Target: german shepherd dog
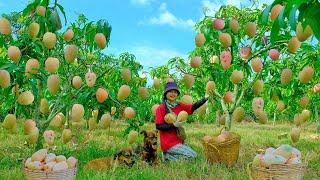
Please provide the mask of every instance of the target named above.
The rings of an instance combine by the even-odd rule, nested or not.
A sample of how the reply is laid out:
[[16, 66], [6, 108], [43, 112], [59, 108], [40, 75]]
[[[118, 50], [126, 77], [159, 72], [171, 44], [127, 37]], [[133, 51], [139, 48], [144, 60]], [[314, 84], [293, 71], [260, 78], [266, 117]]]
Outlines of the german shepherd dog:
[[157, 164], [157, 138], [158, 132], [157, 130], [153, 131], [145, 131], [145, 130], [140, 133], [144, 135], [144, 138], [143, 143], [136, 148], [135, 152], [140, 155], [142, 161], [143, 161], [151, 165]]

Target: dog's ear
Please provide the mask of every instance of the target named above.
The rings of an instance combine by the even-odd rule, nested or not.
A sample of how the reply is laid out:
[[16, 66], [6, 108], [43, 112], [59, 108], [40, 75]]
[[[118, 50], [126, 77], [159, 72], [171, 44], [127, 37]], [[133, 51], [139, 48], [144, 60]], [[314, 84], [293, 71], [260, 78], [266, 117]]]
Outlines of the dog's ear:
[[143, 130], [139, 133], [142, 134], [143, 134], [146, 138], [147, 134], [146, 130]]
[[114, 154], [114, 160], [118, 159], [123, 153], [123, 151], [121, 150], [119, 151], [118, 152]]

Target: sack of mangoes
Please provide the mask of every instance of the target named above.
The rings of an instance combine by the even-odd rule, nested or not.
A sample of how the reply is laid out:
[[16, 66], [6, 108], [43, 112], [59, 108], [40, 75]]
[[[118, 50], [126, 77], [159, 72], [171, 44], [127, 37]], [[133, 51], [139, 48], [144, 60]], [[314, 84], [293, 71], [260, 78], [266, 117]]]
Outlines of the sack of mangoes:
[[301, 152], [297, 149], [287, 144], [283, 144], [276, 148], [270, 147], [266, 149], [264, 153], [258, 154], [254, 157], [253, 161], [248, 165], [248, 171], [250, 179], [263, 179], [267, 178], [274, 179], [303, 179], [303, 174], [305, 166], [302, 162], [301, 157]]

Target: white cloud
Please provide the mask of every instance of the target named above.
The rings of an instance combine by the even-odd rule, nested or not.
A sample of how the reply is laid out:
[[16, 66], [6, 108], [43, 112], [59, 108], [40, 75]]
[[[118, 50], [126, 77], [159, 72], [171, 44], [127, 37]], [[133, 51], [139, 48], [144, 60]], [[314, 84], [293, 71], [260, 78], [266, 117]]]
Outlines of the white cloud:
[[166, 11], [167, 9], [167, 4], [165, 3], [161, 3], [160, 7], [159, 8], [160, 11]]
[[[169, 59], [176, 57], [180, 57], [186, 60], [188, 58], [187, 54], [182, 53], [172, 49], [164, 49], [143, 45], [136, 44], [131, 46], [120, 48], [122, 49], [111, 47], [111, 46], [106, 49], [105, 53], [108, 54], [113, 54], [116, 56], [124, 52], [128, 52], [134, 55], [135, 55], [137, 61], [142, 65], [143, 65], [143, 71], [148, 71], [148, 68], [153, 67], [157, 67], [163, 65], [167, 63]], [[152, 86], [152, 81], [151, 77], [147, 75], [147, 87]], [[143, 72], [139, 72], [141, 77]]]
[[178, 51], [171, 49], [157, 48], [149, 46], [136, 44], [131, 46], [120, 48], [122, 49], [110, 47], [106, 51], [107, 55], [109, 53], [113, 54], [117, 56], [121, 53], [126, 52], [128, 52], [135, 55], [138, 62], [145, 67], [153, 67], [163, 65], [170, 59], [178, 56], [183, 58], [186, 59], [188, 58], [187, 54], [182, 53]]
[[226, 3], [226, 5], [233, 5], [239, 8], [241, 8], [241, 5], [240, 0], [227, 0]]
[[131, 4], [136, 5], [145, 6], [143, 5], [148, 5], [154, 0], [130, 0]]
[[126, 51], [121, 51], [121, 50], [117, 48], [112, 46], [111, 44], [109, 47], [104, 49], [103, 52], [106, 54], [112, 54], [117, 56], [121, 53]]
[[224, 1], [219, 1], [221, 0], [216, 1], [204, 0], [201, 2], [203, 8], [207, 8], [209, 12], [214, 12], [218, 11], [221, 5], [224, 4]]
[[[235, 6], [239, 8], [250, 6], [252, 5], [252, 0], [202, 0], [201, 3], [202, 7], [204, 8], [204, 7], [208, 8], [208, 9], [210, 13], [214, 13], [219, 10], [220, 6], [223, 5], [231, 5]], [[260, 7], [264, 4], [270, 4], [275, 0], [258, 0], [256, 6]]]
[[262, 0], [258, 1], [258, 7], [262, 7], [263, 4], [268, 4], [269, 5], [273, 3], [275, 1], [273, 0]]
[[[173, 27], [188, 28], [193, 28], [193, 27], [195, 23], [192, 19], [182, 19], [177, 17], [169, 11], [168, 11], [166, 3], [162, 3], [159, 8], [160, 12], [160, 13], [158, 16], [149, 18], [149, 19], [147, 22], [147, 24], [160, 25], [168, 25]], [[139, 22], [139, 24], [145, 24], [145, 22]]]
[[213, 12], [214, 13], [219, 10], [219, 8], [223, 5], [233, 5], [239, 8], [240, 8], [242, 4], [245, 1], [235, 0], [211, 0], [213, 1], [209, 0], [203, 0], [201, 3], [202, 7], [205, 7], [209, 9], [209, 12]]
[[175, 50], [169, 49], [164, 49], [146, 46], [142, 46], [135, 46], [128, 50], [131, 53], [135, 55], [137, 59], [143, 66], [148, 67], [152, 67], [162, 65], [166, 63], [171, 58], [179, 56], [185, 59], [187, 58], [187, 55], [179, 52]]

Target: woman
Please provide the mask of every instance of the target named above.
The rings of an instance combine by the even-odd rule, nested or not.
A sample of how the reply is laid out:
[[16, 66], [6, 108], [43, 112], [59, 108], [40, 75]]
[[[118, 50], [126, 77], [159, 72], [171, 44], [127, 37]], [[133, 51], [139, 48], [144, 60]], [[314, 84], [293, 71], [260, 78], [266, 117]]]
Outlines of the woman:
[[189, 145], [184, 144], [184, 140], [179, 137], [176, 130], [180, 127], [182, 123], [178, 121], [172, 124], [165, 123], [164, 118], [167, 113], [173, 112], [177, 115], [184, 110], [190, 115], [197, 109], [205, 103], [208, 99], [208, 97], [205, 97], [199, 101], [193, 104], [187, 104], [177, 103], [176, 100], [177, 96], [179, 96], [180, 92], [177, 86], [174, 82], [168, 82], [165, 87], [163, 95], [163, 101], [157, 109], [156, 112], [156, 116], [155, 120], [156, 128], [160, 133], [160, 145], [163, 152], [164, 160], [176, 160], [181, 158], [186, 159], [192, 159], [196, 157], [197, 153], [188, 146]]

